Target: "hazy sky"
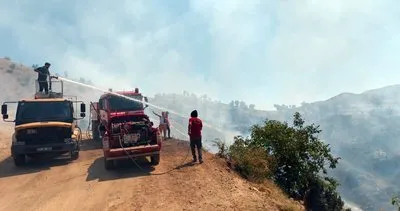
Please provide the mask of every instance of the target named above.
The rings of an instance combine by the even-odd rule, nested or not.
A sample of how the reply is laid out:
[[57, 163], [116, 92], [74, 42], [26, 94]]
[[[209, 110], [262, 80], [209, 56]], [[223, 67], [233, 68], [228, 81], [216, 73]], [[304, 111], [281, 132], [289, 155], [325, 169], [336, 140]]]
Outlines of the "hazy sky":
[[257, 108], [270, 108], [274, 103], [296, 104], [329, 98], [341, 92], [358, 92], [400, 82], [400, 5], [398, 1], [374, 0], [275, 0], [191, 0], [173, 0], [113, 1], [105, 0], [71, 1], [51, 0], [43, 1], [21, 0], [0, 0], [0, 54], [26, 64], [42, 64], [47, 61], [53, 63], [51, 71], [62, 73], [67, 70], [71, 76], [90, 78], [102, 87], [125, 88], [139, 86], [143, 92], [151, 95], [158, 92], [182, 92], [186, 90], [228, 102], [233, 99], [241, 99], [249, 103], [255, 103]]

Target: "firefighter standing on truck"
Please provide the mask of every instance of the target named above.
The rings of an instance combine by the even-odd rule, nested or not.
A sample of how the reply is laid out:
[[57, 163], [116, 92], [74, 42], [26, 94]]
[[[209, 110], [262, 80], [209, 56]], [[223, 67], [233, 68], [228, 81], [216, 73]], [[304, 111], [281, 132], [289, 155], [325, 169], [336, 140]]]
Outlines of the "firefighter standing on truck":
[[39, 92], [43, 92], [44, 91], [47, 95], [49, 90], [47, 79], [47, 78], [50, 74], [49, 71], [50, 65], [51, 67], [50, 63], [46, 62], [44, 66], [34, 69], [34, 71], [38, 73], [38, 79], [39, 88]]
[[188, 129], [188, 134], [190, 137], [190, 145], [192, 153], [193, 158], [193, 162], [197, 162], [196, 153], [195, 148], [197, 148], [198, 155], [198, 159], [200, 163], [203, 163], [202, 152], [202, 138], [201, 134], [202, 128], [202, 122], [200, 118], [198, 118], [198, 114], [197, 110], [193, 110], [190, 115], [191, 116], [189, 120]]

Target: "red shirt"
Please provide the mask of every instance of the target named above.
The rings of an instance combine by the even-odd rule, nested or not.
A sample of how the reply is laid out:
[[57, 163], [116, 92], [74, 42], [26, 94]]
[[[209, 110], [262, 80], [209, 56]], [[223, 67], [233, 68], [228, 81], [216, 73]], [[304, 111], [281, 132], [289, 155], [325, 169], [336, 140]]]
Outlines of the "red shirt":
[[194, 138], [201, 137], [202, 123], [202, 122], [199, 118], [193, 117], [192, 116], [189, 120], [189, 124], [188, 129], [189, 135], [191, 138], [196, 137]]

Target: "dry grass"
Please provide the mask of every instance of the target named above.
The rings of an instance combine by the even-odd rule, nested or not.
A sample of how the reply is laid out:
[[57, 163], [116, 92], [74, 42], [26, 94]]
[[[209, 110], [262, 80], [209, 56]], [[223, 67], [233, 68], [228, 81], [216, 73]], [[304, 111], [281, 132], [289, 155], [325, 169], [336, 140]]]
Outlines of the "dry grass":
[[246, 147], [239, 142], [235, 143], [228, 149], [224, 143], [216, 140], [215, 145], [219, 148], [219, 152], [214, 156], [220, 160], [220, 165], [227, 165], [228, 163], [229, 168], [234, 169], [234, 171], [237, 176], [246, 178], [251, 184], [254, 187], [255, 191], [261, 192], [269, 203], [274, 206], [283, 211], [292, 211], [305, 210], [302, 202], [296, 201], [288, 197], [270, 178], [271, 174], [270, 169], [274, 168], [274, 160], [266, 156], [264, 150], [255, 148]]
[[292, 211], [305, 210], [302, 202], [297, 201], [289, 198], [277, 185], [270, 180], [266, 180], [262, 183], [258, 185], [259, 190], [262, 191], [266, 192], [269, 197], [274, 200], [274, 203], [283, 211]]
[[270, 177], [270, 171], [268, 159], [265, 155], [264, 150], [255, 148], [236, 148], [235, 150], [231, 150], [231, 161], [235, 169], [243, 176], [247, 179], [254, 182], [261, 182]]
[[[304, 211], [305, 209], [302, 203], [298, 201], [291, 199], [272, 181], [266, 178], [263, 182], [254, 182], [246, 180], [255, 192], [261, 193], [269, 205], [275, 207], [279, 210], [286, 211]], [[225, 158], [221, 158], [217, 155], [214, 155], [216, 162], [221, 166], [229, 170], [230, 165], [229, 163], [227, 167], [227, 161]], [[244, 177], [240, 173], [236, 171], [230, 170], [230, 172], [238, 177]]]

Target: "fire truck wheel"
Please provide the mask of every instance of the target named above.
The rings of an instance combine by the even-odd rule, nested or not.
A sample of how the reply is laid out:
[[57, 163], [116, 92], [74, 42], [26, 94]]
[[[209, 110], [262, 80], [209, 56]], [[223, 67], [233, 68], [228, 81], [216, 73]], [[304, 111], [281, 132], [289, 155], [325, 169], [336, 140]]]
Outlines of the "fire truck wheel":
[[155, 155], [151, 156], [151, 164], [154, 165], [158, 165], [160, 161], [160, 155], [158, 154], [159, 155]]
[[115, 165], [114, 160], [108, 160], [104, 159], [105, 167], [105, 169], [109, 170], [110, 169], [114, 169], [115, 167]]
[[97, 142], [98, 142], [102, 139], [100, 139], [100, 135], [98, 127], [99, 127], [98, 121], [92, 121], [92, 132], [93, 140]]
[[21, 155], [13, 155], [14, 164], [17, 166], [23, 166], [26, 162], [26, 156], [23, 154], [19, 154]]
[[72, 160], [75, 160], [79, 158], [79, 151], [77, 150], [72, 150], [71, 152], [70, 150], [70, 155]]

